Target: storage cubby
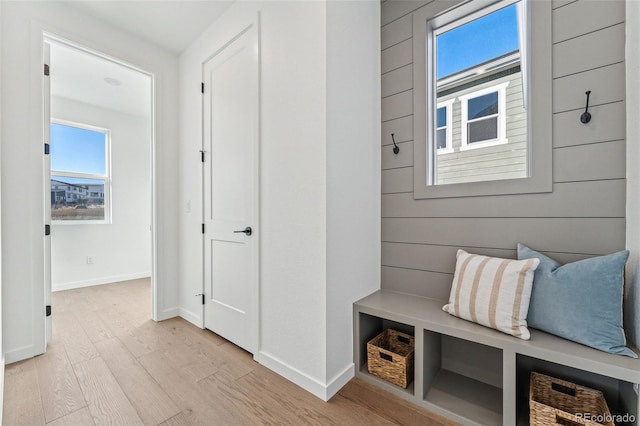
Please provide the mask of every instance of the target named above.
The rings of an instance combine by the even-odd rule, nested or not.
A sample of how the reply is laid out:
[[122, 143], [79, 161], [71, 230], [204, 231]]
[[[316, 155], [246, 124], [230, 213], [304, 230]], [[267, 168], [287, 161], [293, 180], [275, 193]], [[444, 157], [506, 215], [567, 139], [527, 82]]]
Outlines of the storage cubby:
[[423, 349], [423, 386], [424, 400], [428, 406], [437, 407], [469, 420], [483, 424], [502, 425], [502, 387], [503, 379], [502, 350], [492, 347], [426, 330], [424, 330]]
[[358, 362], [358, 369], [360, 373], [365, 375], [386, 388], [394, 389], [394, 391], [408, 394], [412, 396], [415, 394], [414, 377], [410, 378], [409, 386], [405, 389], [382, 379], [369, 373], [367, 362], [367, 342], [368, 342], [386, 329], [390, 328], [415, 337], [415, 328], [409, 325], [384, 318], [374, 316], [360, 313], [358, 318], [359, 328], [358, 351], [359, 355]]
[[[529, 402], [528, 398], [530, 381], [530, 375], [532, 371], [540, 373], [566, 381], [601, 391], [604, 396], [612, 416], [620, 415], [623, 420], [626, 413], [628, 418], [638, 419], [638, 396], [634, 390], [633, 383], [588, 371], [577, 369], [569, 366], [547, 361], [524, 355], [518, 354], [516, 358], [516, 377], [518, 426], [524, 426], [529, 425]], [[632, 421], [628, 422], [620, 421], [615, 424], [619, 426], [637, 424]]]
[[[531, 339], [526, 341], [453, 316], [442, 311], [443, 301], [384, 290], [380, 290], [354, 303], [354, 361], [356, 365], [356, 376], [416, 404], [464, 425], [528, 425], [528, 390], [530, 372], [534, 371], [603, 391], [612, 414], [629, 414], [634, 417], [631, 422], [619, 424], [638, 425], [639, 399], [634, 386], [640, 382], [640, 360], [618, 355], [613, 355], [535, 330], [531, 330]], [[366, 343], [386, 328], [392, 328], [415, 337], [414, 380], [407, 390], [394, 385], [368, 373]]]

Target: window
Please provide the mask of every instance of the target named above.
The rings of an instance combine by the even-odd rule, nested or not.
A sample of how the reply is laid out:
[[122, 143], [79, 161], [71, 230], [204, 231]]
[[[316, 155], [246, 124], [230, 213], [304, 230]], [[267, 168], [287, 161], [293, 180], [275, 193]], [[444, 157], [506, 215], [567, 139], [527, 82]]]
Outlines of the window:
[[436, 146], [438, 154], [453, 152], [452, 145], [452, 127], [453, 129], [452, 117], [453, 103], [455, 99], [450, 99], [450, 100], [437, 104], [436, 117]]
[[436, 198], [536, 192], [550, 192], [552, 188], [551, 105], [551, 8], [548, 3], [528, 0], [470, 1], [459, 0], [445, 1], [436, 0], [415, 11], [413, 16], [414, 186], [414, 198]]
[[51, 125], [51, 215], [54, 223], [110, 223], [110, 184], [109, 163], [110, 139], [108, 130], [89, 126], [59, 121], [54, 121]]
[[[455, 157], [432, 156], [428, 183], [434, 185], [493, 180], [523, 178], [528, 177], [527, 126], [509, 127], [515, 131], [506, 132], [507, 121], [526, 121], [526, 108], [523, 91], [526, 86], [521, 51], [525, 49], [520, 40], [521, 14], [519, 10], [521, 3], [506, 0], [460, 18], [455, 11], [444, 15], [438, 23], [432, 23], [430, 30], [431, 49], [428, 59], [435, 71], [429, 82], [435, 89], [433, 102], [440, 103], [443, 96], [455, 96], [460, 104], [460, 117], [457, 141], [451, 141], [451, 152], [458, 152]], [[438, 148], [439, 113], [437, 108], [434, 117], [426, 122], [435, 123], [435, 129], [429, 133], [429, 143]], [[466, 151], [507, 144], [512, 137], [516, 146], [505, 146], [491, 150], [491, 156]], [[509, 95], [509, 110], [506, 109], [506, 87], [513, 83]]]
[[[506, 107], [506, 88], [510, 82], [506, 82], [499, 85], [460, 97], [461, 105], [461, 150], [473, 149], [504, 144], [508, 143], [506, 131], [507, 116]], [[525, 120], [526, 111], [518, 118]], [[523, 140], [526, 146], [526, 133]], [[518, 134], [523, 134], [522, 129]]]

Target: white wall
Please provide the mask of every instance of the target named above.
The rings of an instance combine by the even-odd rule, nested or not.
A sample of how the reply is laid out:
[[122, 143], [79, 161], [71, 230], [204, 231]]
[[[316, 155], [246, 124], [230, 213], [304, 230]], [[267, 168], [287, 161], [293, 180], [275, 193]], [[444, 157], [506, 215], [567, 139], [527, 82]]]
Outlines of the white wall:
[[[201, 98], [199, 84], [202, 78], [202, 63], [225, 43], [256, 19], [260, 9], [261, 53], [261, 150], [260, 157], [261, 203], [260, 213], [261, 241], [261, 319], [259, 352], [265, 358], [299, 371], [309, 382], [322, 383], [324, 376], [324, 357], [325, 209], [325, 121], [324, 2], [282, 2], [242, 3], [233, 5], [225, 15], [211, 26], [180, 58], [181, 115], [180, 224], [181, 238], [180, 259], [181, 305], [186, 312], [185, 318], [201, 324], [201, 306], [195, 294], [202, 291], [202, 243], [200, 229], [202, 206], [201, 168], [198, 152], [201, 147]], [[192, 213], [185, 213], [187, 200], [191, 200]]]
[[[52, 273], [52, 286], [54, 291], [139, 278], [151, 276], [151, 181], [150, 177], [151, 139], [149, 118], [134, 116], [59, 97], [52, 97], [51, 112], [53, 118], [109, 129], [111, 138], [112, 223], [107, 225], [97, 224], [53, 224], [51, 233]], [[92, 256], [94, 263], [89, 265], [86, 261], [87, 256]]]
[[[325, 2], [241, 2], [235, 4], [198, 39], [180, 58], [180, 291], [181, 315], [197, 324], [202, 325], [202, 308], [195, 294], [202, 291], [202, 237], [200, 233], [202, 218], [202, 176], [198, 151], [201, 147], [201, 96], [199, 92], [203, 62], [260, 14], [261, 80], [260, 225], [261, 229], [260, 296], [260, 341], [256, 360], [322, 398], [327, 400], [352, 374], [351, 302], [379, 288], [379, 197], [380, 190], [379, 101], [379, 4], [372, 2], [327, 7]], [[335, 60], [328, 59], [334, 50]]]
[[[3, 415], [4, 375], [5, 358], [3, 348], [2, 325], [2, 257], [1, 248], [2, 244], [1, 231], [1, 219], [0, 222], [0, 419]], [[3, 126], [2, 105], [0, 101], [0, 148], [2, 145], [2, 130]], [[3, 99], [2, 80], [2, 55], [0, 55], [0, 99]], [[2, 21], [2, 7], [0, 7], [0, 24]], [[2, 31], [0, 31], [0, 47], [2, 44]], [[0, 218], [1, 216], [1, 193], [0, 195]], [[1, 160], [0, 162], [0, 170], [1, 168]], [[1, 179], [0, 181], [0, 187], [1, 185]]]
[[157, 319], [166, 318], [177, 314], [177, 166], [177, 57], [57, 2], [24, 2], [2, 1], [0, 5], [2, 9], [2, 86], [4, 90], [2, 98], [3, 125], [2, 130], [2, 261], [3, 344], [7, 362], [12, 362], [44, 352], [43, 238], [42, 91], [42, 30], [47, 31], [92, 49], [122, 60], [139, 68], [155, 74], [156, 96], [155, 100], [156, 216], [157, 242]]
[[336, 391], [353, 375], [353, 346], [352, 303], [380, 288], [380, 210], [380, 177], [381, 163], [380, 136], [380, 3], [376, 1], [327, 1], [327, 8], [327, 212], [327, 267], [326, 298], [327, 362], [326, 381], [331, 387], [330, 396]]
[[626, 1], [626, 48], [625, 56], [626, 78], [626, 162], [627, 184], [626, 225], [626, 244], [631, 253], [627, 269], [627, 284], [625, 306], [625, 327], [629, 338], [636, 346], [640, 345], [640, 272], [638, 258], [640, 251], [640, 123], [640, 83], [637, 78], [640, 73], [640, 2], [634, 1]]

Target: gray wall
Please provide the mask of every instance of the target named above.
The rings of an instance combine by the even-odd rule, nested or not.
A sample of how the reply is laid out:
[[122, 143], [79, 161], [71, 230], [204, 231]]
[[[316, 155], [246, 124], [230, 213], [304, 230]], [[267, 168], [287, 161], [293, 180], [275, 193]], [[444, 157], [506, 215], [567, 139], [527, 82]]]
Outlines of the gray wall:
[[[448, 298], [455, 262], [455, 250], [460, 247], [476, 253], [514, 258], [516, 243], [521, 242], [562, 262], [570, 261], [625, 249], [625, 123], [624, 4], [623, 0], [605, 1], [553, 1], [553, 193], [418, 200], [413, 199], [413, 166], [412, 13], [427, 2], [387, 0], [382, 3], [381, 18], [382, 60], [382, 288], [443, 299]], [[592, 122], [584, 126], [579, 119], [584, 109], [585, 90], [591, 90]], [[402, 150], [396, 157], [391, 150], [391, 132]]]

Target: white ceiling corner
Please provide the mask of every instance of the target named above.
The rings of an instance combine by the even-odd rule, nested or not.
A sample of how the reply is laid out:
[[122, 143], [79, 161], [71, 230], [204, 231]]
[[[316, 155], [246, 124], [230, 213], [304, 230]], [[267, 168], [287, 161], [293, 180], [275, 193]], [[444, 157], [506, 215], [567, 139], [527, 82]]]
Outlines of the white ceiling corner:
[[[154, 44], [177, 55], [181, 53], [210, 25], [226, 11], [234, 1], [208, 0], [68, 0], [63, 3], [83, 13], [94, 17], [113, 27]], [[52, 43], [51, 58], [51, 85], [52, 95], [137, 116], [148, 116], [151, 86], [149, 76], [95, 55], [89, 54], [60, 44]], [[105, 78], [115, 78], [123, 83], [119, 86], [111, 86], [104, 81]]]
[[112, 26], [123, 30], [159, 46], [176, 54], [182, 53], [205, 29], [222, 15], [234, 1], [212, 0], [133, 0], [126, 1], [116, 0], [72, 0], [65, 3]]
[[[60, 97], [112, 110], [131, 115], [146, 117], [150, 117], [151, 87], [151, 77], [141, 72], [133, 70], [122, 65], [95, 55], [70, 47], [55, 43], [51, 43], [51, 93], [53, 97]], [[104, 78], [117, 79], [121, 84], [117, 86], [109, 85]]]

